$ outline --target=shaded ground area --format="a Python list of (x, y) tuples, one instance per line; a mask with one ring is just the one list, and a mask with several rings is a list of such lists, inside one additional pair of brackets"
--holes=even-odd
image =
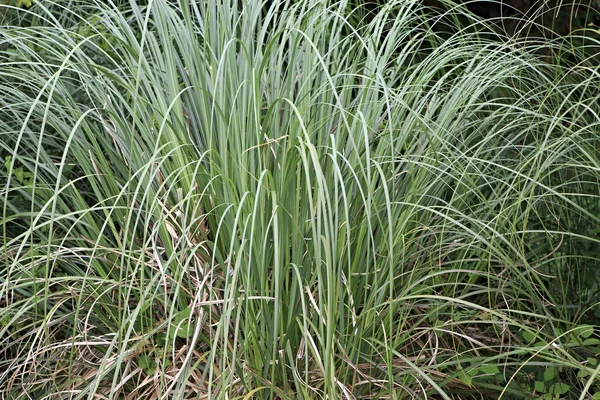
[[(504, 0), (500, 2), (494, 1), (476, 1), (466, 2), (470, 10), (483, 17), (491, 19), (503, 19), (499, 24), (505, 32), (511, 35), (518, 34), (540, 34), (546, 37), (552, 37), (556, 35), (565, 35), (574, 31), (587, 30), (589, 35), (600, 28), (600, 1), (573, 1), (553, 0), (549, 1), (521, 0)], [(522, 30), (526, 21), (533, 21), (537, 29)]]
[(483, 17), (494, 21), (501, 31), (512, 37), (541, 37), (554, 39), (571, 33), (580, 36), (597, 40), (600, 39), (600, 0), (578, 0), (574, 1), (554, 0), (547, 1), (525, 0), (512, 0), (492, 1), (482, 0), (466, 2), (467, 7), (476, 14)]

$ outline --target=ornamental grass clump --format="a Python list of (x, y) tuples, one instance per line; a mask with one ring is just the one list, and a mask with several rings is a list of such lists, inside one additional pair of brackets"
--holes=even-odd
[[(411, 0), (393, 1), (368, 12), (356, 2), (152, 0), (138, 3), (79, 0), (68, 2), (37, 2), (28, 11), (4, 7), (5, 26), (0, 30), (0, 196), (2, 240), (0, 254), (0, 392), (4, 398), (66, 399), (209, 398), (315, 399), (320, 398), (468, 399), (475, 398), (596, 398), (600, 392), (597, 337), (600, 204), (599, 71), (582, 50), (564, 42), (516, 41), (496, 36), (488, 25), (461, 7), (444, 1), (433, 8)], [(542, 45), (553, 58), (539, 56)]]

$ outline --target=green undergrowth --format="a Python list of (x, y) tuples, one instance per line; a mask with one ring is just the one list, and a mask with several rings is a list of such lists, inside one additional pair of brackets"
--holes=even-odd
[[(553, 42), (497, 40), (487, 24), (454, 3), (442, 3), (435, 10), (412, 0), (391, 1), (367, 16), (355, 2), (149, 0), (146, 5), (79, 0), (67, 2), (37, 2), (29, 9), (6, 8), (0, 36), (0, 230), (0, 394), (9, 399), (135, 399), (139, 398), (212, 399), (360, 399), (600, 399), (599, 272), (600, 180), (599, 69), (581, 51)], [(538, 54), (542, 45), (568, 57), (572, 62), (553, 63)]]

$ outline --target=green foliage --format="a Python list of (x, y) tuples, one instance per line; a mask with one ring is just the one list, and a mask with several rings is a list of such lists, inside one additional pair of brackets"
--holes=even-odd
[[(499, 42), (487, 23), (451, 3), (437, 3), (438, 11), (420, 1), (392, 1), (377, 9), (345, 1), (154, 1), (146, 3), (78, 0), (67, 3), (39, 2), (27, 11), (14, 9), (31, 23), (12, 18), (1, 31), (0, 98), (0, 197), (2, 245), (0, 256), (0, 394), (5, 398), (57, 396), (144, 398), (150, 393), (169, 398), (439, 398), (574, 399), (597, 396), (599, 388), (598, 288), (600, 179), (598, 66), (561, 41)], [(571, 55), (557, 64), (539, 57), (540, 46)]]
[(25, 171), (22, 167), (12, 167), (13, 163), (12, 162), (12, 156), (5, 156), (4, 166), (7, 174), (12, 174), (15, 180), (18, 185), (27, 186), (32, 183), (33, 174), (29, 171)]
[(33, 4), (31, 0), (4, 0), (4, 4), (10, 5), (16, 7), (21, 7), (30, 8)]
[(189, 338), (192, 334), (193, 325), (190, 323), (191, 311), (190, 307), (183, 310), (177, 313), (171, 324), (167, 336), (173, 341), (176, 337), (185, 338), (183, 339)]

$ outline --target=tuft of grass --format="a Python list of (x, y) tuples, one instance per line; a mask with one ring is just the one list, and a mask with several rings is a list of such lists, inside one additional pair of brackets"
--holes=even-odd
[[(553, 42), (497, 40), (490, 27), (456, 4), (441, 1), (436, 10), (411, 0), (392, 1), (368, 14), (354, 2), (153, 0), (137, 3), (80, 0), (36, 2), (30, 10), (0, 9), (7, 23), (0, 31), (0, 197), (2, 237), (0, 255), (0, 392), (5, 398), (92, 399), (178, 398), (353, 399), (597, 398), (600, 388), (597, 356), (600, 196), (599, 68), (573, 49)], [(547, 46), (578, 61), (554, 63), (535, 54)]]

